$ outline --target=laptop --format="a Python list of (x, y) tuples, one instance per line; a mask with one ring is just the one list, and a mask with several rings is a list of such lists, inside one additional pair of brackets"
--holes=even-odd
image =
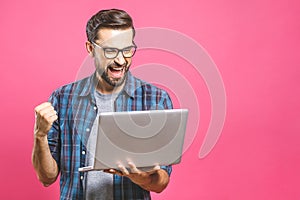
[(119, 164), (129, 168), (128, 163), (129, 161), (134, 163), (139, 169), (147, 171), (157, 165), (171, 165), (180, 163), (181, 159), (185, 135), (188, 113), (188, 109), (170, 109), (168, 110), (129, 111), (121, 112), (112, 112), (100, 113), (99, 120), (98, 131), (94, 161), (94, 165), (81, 168), (79, 168), (79, 171), (101, 170), (112, 168), (117, 169)]

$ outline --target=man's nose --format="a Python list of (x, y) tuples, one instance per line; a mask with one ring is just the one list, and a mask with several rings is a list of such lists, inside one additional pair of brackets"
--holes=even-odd
[(121, 51), (120, 51), (114, 61), (118, 64), (120, 65), (124, 65), (126, 62), (124, 57)]

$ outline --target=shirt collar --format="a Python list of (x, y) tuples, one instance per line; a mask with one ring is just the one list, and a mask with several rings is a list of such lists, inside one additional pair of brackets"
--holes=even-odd
[(131, 97), (132, 98), (134, 98), (135, 94), (134, 96), (136, 90), (142, 86), (141, 81), (137, 81), (137, 79), (132, 75), (130, 71), (128, 71), (127, 76), (126, 82), (124, 86), (123, 91), (127, 93), (127, 95)]
[(95, 88), (96, 80), (97, 80), (96, 73), (95, 71), (92, 75), (82, 80), (81, 82), (83, 82), (82, 87), (80, 88), (82, 88), (80, 93), (79, 96), (87, 96), (93, 92), (94, 92)]

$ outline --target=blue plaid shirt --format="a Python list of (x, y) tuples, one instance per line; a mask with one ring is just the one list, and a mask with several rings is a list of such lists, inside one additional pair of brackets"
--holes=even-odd
[[(86, 144), (95, 119), (97, 115), (97, 108), (94, 94), (96, 79), (96, 73), (84, 79), (64, 86), (54, 91), (49, 100), (52, 104), (58, 113), (58, 119), (53, 125), (48, 134), (48, 141), (51, 152), (59, 167), (60, 173), (60, 200), (80, 199), (84, 199), (83, 188), (83, 172), (79, 172), (78, 168), (85, 166), (86, 160)], [(117, 97), (114, 103), (115, 111), (155, 110), (162, 109), (172, 109), (172, 104), (171, 99), (165, 91), (132, 76), (129, 71), (124, 88)], [(139, 199), (146, 200), (151, 199), (150, 192), (143, 189), (127, 178), (114, 175), (113, 186), (115, 200), (122, 199)], [(162, 166), (161, 168), (167, 171), (170, 176), (172, 170), (171, 166)]]

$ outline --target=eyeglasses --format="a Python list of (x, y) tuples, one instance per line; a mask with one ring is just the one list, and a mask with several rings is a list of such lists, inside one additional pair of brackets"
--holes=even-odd
[(132, 58), (135, 53), (137, 47), (136, 46), (136, 45), (129, 46), (122, 49), (107, 47), (102, 47), (99, 45), (93, 42), (91, 43), (93, 44), (99, 48), (103, 49), (104, 53), (104, 56), (109, 59), (113, 59), (117, 57), (120, 51), (122, 52), (123, 57), (128, 58)]

